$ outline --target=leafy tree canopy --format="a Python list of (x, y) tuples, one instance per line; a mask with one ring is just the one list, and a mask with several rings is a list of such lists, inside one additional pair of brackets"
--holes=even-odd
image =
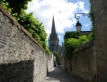
[(64, 42), (65, 50), (65, 54), (68, 59), (71, 59), (73, 54), (73, 52), (75, 49), (76, 48), (81, 45), (87, 43), (88, 41), (93, 39), (93, 32), (91, 32), (88, 36), (84, 35), (81, 35), (81, 33), (75, 32), (66, 32), (65, 36), (64, 37)]
[(21, 1), (17, 0), (1, 0), (0, 3), (4, 8), (8, 10), (10, 14), (14, 16), (17, 21), (22, 25), (24, 26), (24, 28), (28, 30), (31, 34), (41, 45), (46, 51), (49, 55), (50, 53), (48, 46), (46, 45), (47, 39), (47, 35), (44, 28), (45, 28), (41, 22), (40, 23), (36, 17), (36, 20), (33, 16), (33, 13), (29, 13), (29, 14), (24, 11), (26, 8), (27, 10), (27, 5), (29, 1), (32, 1), (30, 0), (19, 0)]
[(73, 38), (78, 38), (79, 35), (80, 37), (81, 33), (79, 32), (66, 32), (64, 38), (64, 39)]
[(9, 5), (7, 6), (10, 8), (12, 8), (12, 13), (16, 13), (20, 14), (22, 9), (24, 10), (27, 9), (27, 5), (29, 1), (33, 1), (31, 0), (19, 0), (21, 1), (17, 0), (0, 0), (6, 3), (7, 1)]
[(46, 46), (47, 39), (47, 35), (44, 28), (45, 28), (41, 22), (40, 23), (36, 17), (36, 20), (33, 16), (33, 13), (31, 13), (27, 14), (29, 13), (25, 13), (25, 11), (21, 11), (21, 15), (20, 13), (19, 17), (16, 18), (20, 24), (24, 26), (25, 28), (26, 29), (30, 32), (33, 37), (37, 40), (46, 51), (48, 54), (50, 53), (47, 45)]
[(6, 9), (7, 9), (10, 14), (11, 14), (12, 9), (10, 8), (9, 7), (8, 1), (7, 3), (5, 0), (0, 0), (0, 5), (1, 5)]
[(57, 64), (60, 59), (60, 55), (55, 51), (53, 51), (53, 53), (56, 58)]

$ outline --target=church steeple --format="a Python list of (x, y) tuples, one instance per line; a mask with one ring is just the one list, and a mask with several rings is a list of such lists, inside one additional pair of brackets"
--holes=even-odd
[(50, 51), (55, 51), (53, 50), (57, 51), (59, 46), (59, 39), (57, 33), (56, 34), (55, 24), (54, 15), (52, 21), (52, 26), (51, 33), (49, 37), (49, 47)]
[(49, 40), (58, 40), (59, 42), (59, 39), (57, 35), (55, 27), (55, 22), (54, 17), (53, 15), (52, 26), (51, 32)]
[(52, 32), (52, 34), (56, 34), (55, 24), (54, 17), (53, 15), (52, 26), (51, 34)]

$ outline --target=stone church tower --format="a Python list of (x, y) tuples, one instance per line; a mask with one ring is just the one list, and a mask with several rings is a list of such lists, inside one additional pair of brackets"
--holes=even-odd
[(55, 51), (59, 53), (60, 55), (60, 49), (61, 47), (59, 45), (59, 40), (58, 36), (56, 32), (55, 25), (54, 17), (53, 16), (52, 25), (51, 33), (48, 40), (49, 42), (49, 48), (51, 52)]

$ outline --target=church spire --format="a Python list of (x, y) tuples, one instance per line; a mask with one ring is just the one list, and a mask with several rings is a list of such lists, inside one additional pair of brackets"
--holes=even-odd
[(51, 33), (49, 37), (49, 47), (50, 51), (54, 52), (52, 51), (58, 51), (59, 47), (59, 39), (57, 33), (56, 34), (55, 24), (54, 15), (52, 21), (52, 26)]
[(51, 33), (54, 34), (56, 34), (55, 24), (54, 17), (53, 15), (52, 27)]

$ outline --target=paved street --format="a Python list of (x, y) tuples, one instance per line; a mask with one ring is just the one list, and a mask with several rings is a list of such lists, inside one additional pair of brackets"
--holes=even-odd
[(60, 68), (56, 68), (56, 69), (48, 74), (47, 81), (45, 82), (85, 82), (79, 78), (75, 77), (77, 76), (71, 75), (70, 75), (66, 73), (62, 70)]

